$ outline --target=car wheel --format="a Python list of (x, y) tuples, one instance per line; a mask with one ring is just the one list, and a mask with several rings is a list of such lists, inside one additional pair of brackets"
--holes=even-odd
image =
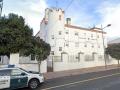
[(39, 85), (39, 81), (37, 79), (34, 79), (30, 80), (30, 81), (28, 85), (29, 88), (32, 89), (36, 89)]

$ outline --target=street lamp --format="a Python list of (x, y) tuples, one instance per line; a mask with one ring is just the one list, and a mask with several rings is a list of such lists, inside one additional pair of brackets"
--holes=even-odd
[(0, 19), (1, 17), (3, 5), (3, 0), (0, 0)]
[(103, 30), (106, 28), (111, 26), (111, 24), (108, 24), (108, 25), (102, 28), (102, 24), (101, 26), (102, 34), (103, 46), (104, 54), (103, 52), (104, 56), (105, 64), (105, 68), (107, 68), (107, 65), (105, 52), (105, 46), (103, 32), (104, 34)]

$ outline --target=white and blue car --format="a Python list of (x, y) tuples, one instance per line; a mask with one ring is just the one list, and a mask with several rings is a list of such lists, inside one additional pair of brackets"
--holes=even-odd
[(0, 68), (0, 89), (7, 89), (7, 88), (11, 89), (15, 89), (19, 88), (28, 87), (31, 89), (36, 89), (40, 84), (44, 82), (44, 78), (43, 75), (37, 72), (27, 71), (21, 68), (13, 67), (9, 67), (11, 68)]

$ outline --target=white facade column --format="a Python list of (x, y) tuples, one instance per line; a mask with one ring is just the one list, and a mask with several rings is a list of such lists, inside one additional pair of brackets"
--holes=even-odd
[(9, 64), (13, 65), (13, 64), (17, 66), (19, 66), (19, 53), (13, 53), (11, 54), (10, 55), (10, 59)]

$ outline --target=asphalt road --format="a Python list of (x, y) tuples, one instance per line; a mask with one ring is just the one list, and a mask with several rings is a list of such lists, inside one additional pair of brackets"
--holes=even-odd
[[(80, 75), (72, 76), (65, 77), (53, 79), (45, 81), (46, 82), (42, 85), (36, 90), (69, 90), (67, 89), (72, 90), (120, 90), (120, 69), (114, 69), (112, 70), (105, 71), (99, 72), (89, 73)], [(26, 88), (22, 89), (19, 90), (30, 90)]]

